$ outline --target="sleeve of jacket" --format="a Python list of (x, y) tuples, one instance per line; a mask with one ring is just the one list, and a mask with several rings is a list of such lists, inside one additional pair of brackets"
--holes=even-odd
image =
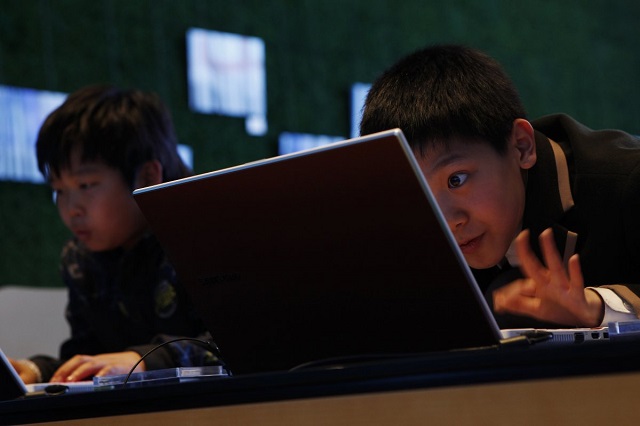
[(39, 355), (30, 358), (38, 367), (41, 372), (43, 382), (48, 382), (56, 370), (68, 359), (77, 354), (83, 353), (88, 354), (97, 353), (98, 344), (85, 321), (80, 318), (79, 312), (83, 303), (82, 301), (83, 297), (80, 290), (70, 275), (69, 270), (69, 257), (74, 244), (69, 243), (63, 249), (63, 253), (61, 257), (60, 270), (62, 280), (68, 289), (68, 300), (65, 312), (65, 316), (70, 328), (70, 338), (61, 343), (58, 359), (49, 356)]
[(30, 360), (35, 363), (39, 370), (40, 370), (42, 382), (44, 383), (49, 381), (53, 374), (60, 366), (62, 364), (59, 360), (49, 356), (43, 355), (36, 355), (30, 358)]

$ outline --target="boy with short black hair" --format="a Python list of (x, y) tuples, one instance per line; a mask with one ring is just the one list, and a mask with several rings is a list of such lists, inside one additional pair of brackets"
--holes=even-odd
[[(362, 135), (398, 127), (405, 133), (448, 224), (476, 278), (493, 307), (501, 327), (547, 326), (551, 325), (582, 326), (607, 325), (608, 321), (635, 319), (640, 315), (640, 241), (640, 140), (621, 131), (593, 131), (565, 115), (547, 116), (530, 123), (515, 87), (497, 62), (483, 53), (463, 46), (444, 45), (426, 48), (403, 58), (374, 82), (366, 99), (361, 126)], [(529, 241), (529, 234), (540, 238)]]
[[(71, 337), (61, 345), (59, 361), (43, 355), (12, 362), (26, 383), (45, 381), (63, 382), (85, 380), (91, 377), (127, 373), (147, 351), (173, 336), (199, 336), (204, 331), (159, 243), (149, 232), (147, 224), (132, 195), (134, 189), (184, 177), (191, 173), (177, 154), (177, 140), (169, 112), (156, 95), (136, 90), (122, 90), (107, 86), (91, 86), (76, 91), (45, 120), (37, 140), (38, 167), (52, 187), (59, 215), (75, 236), (62, 248), (61, 275), (70, 292), (66, 316), (71, 328)], [(164, 346), (145, 358), (137, 370), (209, 364), (215, 362), (215, 356), (192, 341), (183, 341), (170, 346)]]

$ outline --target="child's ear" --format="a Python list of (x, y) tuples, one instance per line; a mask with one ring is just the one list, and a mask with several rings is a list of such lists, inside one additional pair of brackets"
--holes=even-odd
[(511, 142), (518, 152), (519, 158), (518, 157), (519, 164), (522, 169), (529, 169), (535, 165), (537, 158), (534, 129), (531, 124), (525, 119), (516, 119), (513, 124), (511, 138)]
[(151, 160), (146, 162), (140, 166), (136, 175), (135, 184), (135, 189), (158, 184), (162, 183), (163, 179), (162, 175), (163, 169), (161, 163), (157, 160)]

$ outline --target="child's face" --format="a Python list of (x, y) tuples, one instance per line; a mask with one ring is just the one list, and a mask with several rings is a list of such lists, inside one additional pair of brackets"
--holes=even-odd
[(61, 171), (59, 175), (52, 176), (51, 185), (56, 195), (56, 202), (59, 213), (64, 223), (83, 244), (91, 251), (104, 251), (120, 247), (129, 248), (137, 242), (146, 230), (147, 224), (132, 196), (130, 189), (119, 171), (100, 162), (81, 162), (78, 155), (72, 155), (70, 168)]
[(467, 262), (473, 268), (482, 269), (494, 266), (502, 260), (514, 238), (520, 230), (525, 201), (525, 187), (522, 176), (522, 170), (531, 167), (535, 161), (535, 149), (532, 163), (524, 158), (523, 153), (515, 144), (510, 144), (505, 155), (498, 154), (489, 144), (454, 141), (449, 145), (449, 149), (437, 148), (430, 149), (423, 155), (417, 155), (421, 169)]

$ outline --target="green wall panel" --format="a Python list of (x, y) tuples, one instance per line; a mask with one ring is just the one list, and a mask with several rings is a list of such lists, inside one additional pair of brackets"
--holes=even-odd
[[(368, 82), (406, 53), (430, 43), (465, 43), (482, 49), (499, 59), (517, 83), (531, 117), (558, 111), (569, 113), (593, 128), (621, 128), (640, 135), (640, 87), (639, 2), (631, 0), (568, 0), (564, 1), (470, 0), (435, 1), (419, 0), (238, 0), (234, 2), (218, 0), (39, 0), (0, 0), (0, 84), (68, 92), (87, 84), (104, 82), (156, 91), (172, 109), (180, 141), (195, 148), (195, 172), (203, 172), (275, 155), (278, 133), (285, 131), (339, 135), (349, 135), (349, 86), (354, 82)], [(185, 32), (190, 26), (261, 37), (266, 44), (269, 133), (262, 137), (247, 136), (242, 119), (192, 113), (187, 106)], [(60, 285), (56, 270), (59, 251), (68, 234), (58, 219), (46, 186), (0, 182), (0, 284), (13, 283), (46, 286)]]

